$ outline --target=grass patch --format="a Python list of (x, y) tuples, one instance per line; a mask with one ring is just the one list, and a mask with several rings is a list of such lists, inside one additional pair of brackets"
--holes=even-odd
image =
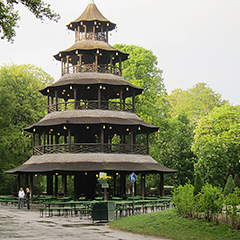
[(232, 229), (228, 224), (222, 224), (216, 225), (210, 222), (205, 222), (204, 220), (200, 220), (196, 219), (192, 220), (176, 216), (174, 209), (169, 209), (163, 211), (146, 214), (139, 215), (135, 215), (128, 217), (120, 218), (108, 223), (111, 228), (119, 229), (125, 231), (141, 234), (155, 236), (172, 239), (181, 240), (191, 239), (198, 240), (240, 240), (240, 232)]

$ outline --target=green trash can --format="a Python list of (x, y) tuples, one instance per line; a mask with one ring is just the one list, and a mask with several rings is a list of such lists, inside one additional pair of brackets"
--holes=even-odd
[(92, 212), (93, 222), (98, 220), (99, 221), (110, 221), (115, 219), (115, 202), (111, 202), (106, 201), (102, 202), (93, 203), (93, 208)]

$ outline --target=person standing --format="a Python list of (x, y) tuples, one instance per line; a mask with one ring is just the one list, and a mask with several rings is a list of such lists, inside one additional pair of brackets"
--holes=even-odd
[(23, 190), (23, 188), (20, 188), (19, 192), (18, 193), (18, 209), (20, 209), (20, 206), (22, 210), (23, 208), (23, 203), (25, 194)]
[(29, 188), (26, 188), (26, 199), (27, 205), (27, 209), (30, 209), (30, 192)]

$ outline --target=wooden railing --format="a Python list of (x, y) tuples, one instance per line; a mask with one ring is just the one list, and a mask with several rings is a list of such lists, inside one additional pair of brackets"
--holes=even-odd
[(110, 101), (101, 101), (99, 105), (99, 100), (86, 100), (88, 101), (80, 100), (82, 101), (77, 101), (75, 104), (75, 101), (70, 101), (61, 103), (53, 104), (48, 106), (48, 113), (58, 111), (77, 110), (97, 109), (108, 110), (123, 111), (134, 112), (133, 104), (126, 103), (122, 103), (122, 110), (120, 102)]
[(63, 67), (62, 72), (62, 76), (66, 74), (71, 74), (81, 72), (92, 72), (107, 73), (111, 73), (116, 75), (120, 75), (121, 77), (121, 70), (119, 67), (115, 66), (111, 66), (107, 64), (102, 64), (98, 65), (94, 64), (83, 64), (81, 65), (71, 65), (67, 67)]
[(102, 152), (103, 153), (115, 153), (134, 154), (141, 154), (146, 155), (149, 153), (148, 148), (149, 147), (145, 145), (141, 145), (133, 144), (135, 145), (123, 144), (112, 144), (90, 143), (72, 143), (70, 144), (58, 144), (41, 146), (37, 146), (33, 147), (33, 155), (53, 154), (64, 153), (98, 153)]

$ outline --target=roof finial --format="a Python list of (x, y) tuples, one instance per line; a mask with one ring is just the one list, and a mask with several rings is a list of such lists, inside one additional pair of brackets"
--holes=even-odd
[(95, 0), (90, 0), (89, 3), (90, 4), (95, 4), (94, 1)]

